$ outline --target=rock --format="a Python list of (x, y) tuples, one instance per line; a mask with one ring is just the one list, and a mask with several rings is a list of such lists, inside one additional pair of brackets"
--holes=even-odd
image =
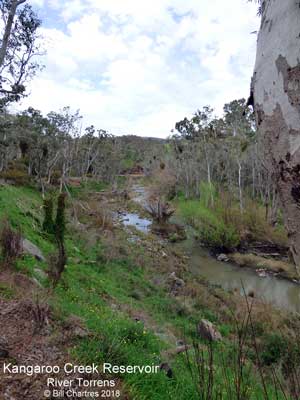
[(46, 260), (41, 251), (38, 247), (28, 240), (27, 239), (23, 239), (22, 243), (23, 251), (24, 252), (33, 256), (39, 261), (41, 261), (45, 262)]
[(47, 278), (47, 274), (42, 270), (41, 269), (36, 267), (35, 269), (34, 267), (34, 271), (37, 276), (41, 279), (43, 280)]
[(90, 333), (84, 326), (83, 328), (83, 322), (81, 318), (75, 315), (72, 314), (66, 319), (65, 324), (65, 328), (71, 332), (72, 337), (83, 338), (87, 337), (91, 334)]
[(191, 346), (189, 345), (181, 345), (183, 346), (178, 346), (175, 348), (166, 350), (161, 353), (163, 357), (169, 360), (179, 354), (186, 352), (191, 349)]
[(266, 270), (262, 269), (257, 269), (256, 271), (258, 275), (258, 276), (263, 278), (267, 277), (267, 273)]
[(171, 368), (168, 363), (162, 363), (160, 366), (160, 370), (165, 371), (166, 374), (168, 378), (172, 378), (173, 376), (173, 372)]
[(207, 340), (212, 341), (217, 341), (222, 340), (222, 337), (220, 333), (210, 321), (203, 319), (203, 321), (202, 319), (198, 325), (197, 330), (197, 331), (200, 337)]
[(226, 254), (222, 253), (218, 255), (217, 260), (221, 262), (229, 262), (229, 259)]
[(175, 353), (178, 354), (185, 352), (191, 348), (191, 346), (187, 345), (181, 345), (183, 346), (179, 346), (175, 349)]
[(4, 349), (5, 348), (0, 348), (0, 358), (7, 358), (9, 357), (9, 353), (8, 350)]
[(171, 288), (171, 292), (176, 293), (182, 288), (185, 286), (185, 282), (181, 279), (177, 277), (175, 272), (173, 272), (169, 275), (168, 280), (169, 281)]
[(77, 326), (74, 328), (73, 335), (76, 337), (80, 338), (84, 338), (89, 336), (89, 332), (85, 329), (79, 326)]
[(9, 347), (8, 346), (8, 342), (5, 337), (1, 336), (0, 337), (0, 347), (1, 349)]

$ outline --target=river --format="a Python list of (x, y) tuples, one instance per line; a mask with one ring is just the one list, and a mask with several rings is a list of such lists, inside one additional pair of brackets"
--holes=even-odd
[[(188, 234), (188, 240), (171, 245), (185, 252), (189, 257), (188, 263), (190, 272), (195, 276), (201, 276), (207, 279), (210, 283), (219, 285), (226, 290), (236, 290), (243, 294), (243, 287), (247, 294), (252, 293), (257, 298), (276, 307), (290, 311), (300, 313), (300, 285), (296, 283), (285, 280), (269, 275), (261, 278), (254, 270), (247, 268), (242, 268), (229, 262), (220, 262), (210, 255), (209, 251), (201, 246), (194, 238), (192, 234)], [(124, 215), (123, 220), (124, 225), (130, 225), (134, 226), (139, 230), (145, 233), (149, 232), (151, 228), (151, 219), (140, 218), (137, 214), (132, 213)], [(136, 195), (134, 200), (143, 206), (145, 199), (145, 190), (141, 185), (135, 184), (132, 189)]]

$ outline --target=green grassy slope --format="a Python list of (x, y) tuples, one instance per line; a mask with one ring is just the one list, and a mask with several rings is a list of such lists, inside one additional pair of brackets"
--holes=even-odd
[[(195, 335), (197, 322), (205, 316), (214, 319), (225, 338), (224, 342), (214, 344), (215, 352), (215, 397), (220, 393), (222, 399), (232, 400), (236, 385), (233, 366), (226, 362), (227, 377), (224, 376), (224, 360), (233, 360), (234, 349), (231, 342), (225, 337), (230, 335), (231, 327), (218, 322), (218, 317), (211, 311), (201, 307), (190, 310), (179, 300), (170, 295), (162, 286), (154, 284), (147, 266), (148, 254), (142, 254), (143, 249), (137, 249), (136, 243), (129, 243), (121, 232), (116, 240), (123, 239), (127, 246), (125, 256), (107, 257), (102, 240), (98, 240), (91, 246), (86, 245), (87, 233), (75, 234), (70, 225), (66, 238), (69, 260), (61, 281), (54, 291), (51, 302), (57, 318), (63, 319), (72, 314), (80, 316), (85, 322), (91, 333), (90, 337), (80, 339), (70, 351), (73, 357), (80, 362), (85, 364), (109, 362), (119, 365), (158, 365), (167, 358), (162, 354), (175, 347), (174, 339), (184, 339), (191, 344), (194, 339), (203, 347), (205, 358), (207, 354), (205, 344)], [(120, 376), (133, 399), (165, 400), (169, 399), (188, 400), (199, 399), (196, 388), (198, 378), (192, 379), (185, 353), (172, 356), (170, 362), (173, 372), (173, 378), (169, 379), (163, 371), (156, 374), (129, 374)], [(32, 189), (20, 187), (2, 186), (0, 190), (0, 219), (7, 217), (14, 228), (20, 228), (24, 236), (41, 248), (46, 256), (56, 250), (53, 241), (41, 232), (42, 214), (42, 202), (40, 194)], [(245, 399), (264, 399), (263, 391), (257, 374), (253, 372), (250, 359), (245, 366), (246, 373), (244, 381)], [(22, 271), (38, 279), (34, 271), (37, 262), (29, 255), (18, 261), (17, 268)], [(141, 251), (143, 262), (137, 265), (130, 253)], [(269, 399), (277, 398), (273, 389), (269, 385)], [(38, 262), (38, 267), (46, 270), (47, 264)], [(136, 314), (143, 315), (138, 322), (132, 317)], [(208, 378), (208, 368), (203, 373)], [(196, 372), (192, 360), (192, 371)], [(192, 350), (189, 356), (194, 359)], [(278, 395), (278, 399), (284, 398)]]

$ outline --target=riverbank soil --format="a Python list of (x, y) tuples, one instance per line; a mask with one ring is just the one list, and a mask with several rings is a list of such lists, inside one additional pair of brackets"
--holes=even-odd
[[(70, 346), (74, 345), (79, 339), (89, 334), (83, 326), (83, 322), (78, 318), (71, 316), (66, 321), (58, 320), (53, 313), (49, 304), (49, 294), (45, 293), (36, 282), (24, 274), (7, 271), (2, 271), (0, 275), (1, 288), (0, 303), (0, 392), (0, 399), (14, 400), (38, 400), (49, 397), (46, 392), (53, 387), (47, 382), (50, 377), (59, 381), (70, 380), (74, 382), (70, 389), (74, 390), (75, 394), (67, 398), (77, 398), (84, 389), (76, 381), (83, 376), (78, 373), (67, 374), (64, 370), (65, 364), (72, 364), (76, 365), (76, 361), (69, 353)], [(13, 373), (13, 366), (44, 367), (50, 368), (55, 366), (59, 369), (58, 373), (31, 374), (31, 372)], [(95, 374), (85, 374), (84, 379), (89, 380), (104, 380), (106, 377)], [(101, 396), (101, 388), (96, 387), (91, 390)], [(120, 383), (117, 379), (115, 389), (122, 392)], [(57, 390), (65, 389), (56, 386)], [(119, 398), (127, 399), (126, 395)]]

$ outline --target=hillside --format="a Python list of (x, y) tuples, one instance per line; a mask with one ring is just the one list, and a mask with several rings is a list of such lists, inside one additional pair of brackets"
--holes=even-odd
[[(149, 399), (199, 399), (199, 394), (211, 389), (215, 396), (222, 392), (222, 399), (231, 399), (232, 393), (239, 389), (246, 399), (264, 398), (262, 382), (259, 377), (263, 372), (265, 386), (270, 399), (280, 392), (277, 380), (272, 376), (273, 366), (288, 359), (295, 351), (289, 340), (300, 328), (296, 319), (259, 302), (245, 299), (236, 293), (227, 293), (202, 279), (194, 280), (187, 268), (187, 258), (153, 233), (145, 234), (133, 227), (123, 225), (117, 215), (125, 211), (144, 213), (132, 199), (124, 201), (122, 188), (117, 194), (92, 182), (72, 188), (72, 199), (68, 200), (66, 244), (68, 259), (63, 276), (53, 290), (46, 272), (50, 262), (39, 261), (27, 254), (17, 259), (16, 265), (7, 265), (1, 272), (1, 337), (6, 345), (1, 350), (6, 359), (15, 364), (61, 363), (68, 362), (87, 365), (109, 363), (116, 365), (156, 365), (162, 368), (155, 374), (100, 374), (101, 379), (114, 379), (122, 398)], [(13, 228), (21, 231), (23, 236), (37, 246), (47, 259), (55, 250), (53, 238), (42, 231), (43, 212), (41, 195), (33, 188), (2, 184), (0, 191), (0, 210), (2, 218), (8, 218)], [(34, 379), (6, 376), (1, 387), (2, 397), (13, 392), (16, 399), (21, 399), (25, 390), (32, 399), (40, 399), (45, 386), (45, 376), (38, 376)], [(223, 337), (223, 341), (207, 342), (196, 329), (202, 319), (211, 321)], [(258, 368), (253, 339), (259, 348), (260, 360), (265, 366)], [(252, 323), (246, 319), (247, 305), (251, 304)], [(242, 371), (237, 374), (236, 367), (241, 363)], [(86, 374), (86, 379), (95, 379), (94, 375)], [(238, 389), (236, 379), (240, 379)]]

